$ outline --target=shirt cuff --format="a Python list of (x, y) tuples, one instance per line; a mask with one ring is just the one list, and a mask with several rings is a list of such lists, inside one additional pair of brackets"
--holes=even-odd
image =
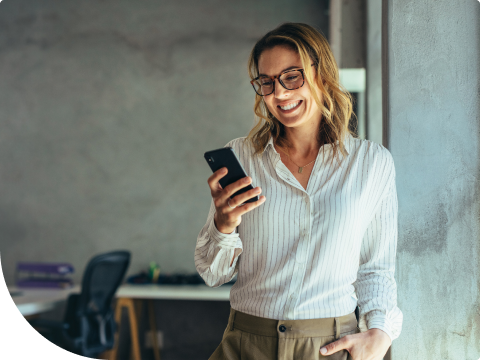
[(208, 232), (210, 236), (210, 238), (214, 240), (218, 245), (224, 248), (238, 248), (239, 238), (239, 234), (234, 230), (231, 234), (227, 234), (221, 233), (216, 227), (213, 218), (208, 228)]
[(368, 313), (360, 317), (359, 322), (359, 329), (363, 332), (375, 328), (379, 329), (385, 332), (389, 336), (392, 342), (396, 338), (393, 333), (392, 329), (392, 325), (386, 315), (382, 312), (378, 310), (373, 310)]

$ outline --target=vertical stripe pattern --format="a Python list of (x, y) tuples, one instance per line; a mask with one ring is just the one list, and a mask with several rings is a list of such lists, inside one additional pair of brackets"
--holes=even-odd
[(255, 316), (279, 320), (313, 319), (342, 316), (353, 312), (358, 303), (360, 310), (359, 328), (363, 331), (372, 328), (378, 328), (386, 332), (392, 340), (398, 337), (401, 331), (403, 316), (397, 305), (394, 274), (397, 238), (397, 217), (398, 209), (393, 158), (387, 149), (370, 141), (357, 139), (349, 136), (345, 143), (348, 155), (340, 155), (340, 163), (333, 159), (331, 145), (324, 145), (316, 158), (306, 190), (304, 189), (281, 160), (273, 145), (272, 138), (261, 155), (253, 155), (253, 147), (243, 138), (233, 140), (226, 145), (233, 148), (248, 175), (252, 177), (252, 185), (261, 187), (266, 199), (265, 203), (242, 216), (242, 222), (232, 234), (221, 234), (216, 228), (213, 220), (215, 209), (212, 201), (206, 224), (199, 233), (195, 253), (195, 263), (198, 272), (209, 286), (216, 287), (228, 282), (238, 273), (238, 278), (231, 291), (230, 300), (233, 309)]

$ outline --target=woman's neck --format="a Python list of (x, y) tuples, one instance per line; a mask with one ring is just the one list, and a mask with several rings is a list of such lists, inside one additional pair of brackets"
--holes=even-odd
[(317, 153), (321, 145), (318, 138), (318, 126), (312, 127), (305, 127), (300, 128), (285, 128), (285, 137), (288, 142), (290, 146), (287, 150), (291, 156), (297, 155), (299, 157), (307, 157), (313, 153)]

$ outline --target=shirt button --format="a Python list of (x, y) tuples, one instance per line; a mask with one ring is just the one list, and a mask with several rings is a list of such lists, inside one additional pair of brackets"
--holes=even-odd
[(279, 330), (279, 331), (283, 333), (284, 332), (286, 331), (286, 327), (284, 325), (280, 325)]

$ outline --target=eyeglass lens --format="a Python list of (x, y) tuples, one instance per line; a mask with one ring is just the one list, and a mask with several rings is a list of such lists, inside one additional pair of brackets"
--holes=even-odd
[[(289, 90), (293, 90), (298, 88), (302, 86), (304, 81), (303, 75), (301, 71), (294, 70), (284, 73), (279, 77), (279, 81), (283, 87)], [(253, 84), (255, 91), (260, 95), (268, 95), (272, 93), (274, 89), (274, 82), (271, 78), (265, 77), (257, 79)]]

